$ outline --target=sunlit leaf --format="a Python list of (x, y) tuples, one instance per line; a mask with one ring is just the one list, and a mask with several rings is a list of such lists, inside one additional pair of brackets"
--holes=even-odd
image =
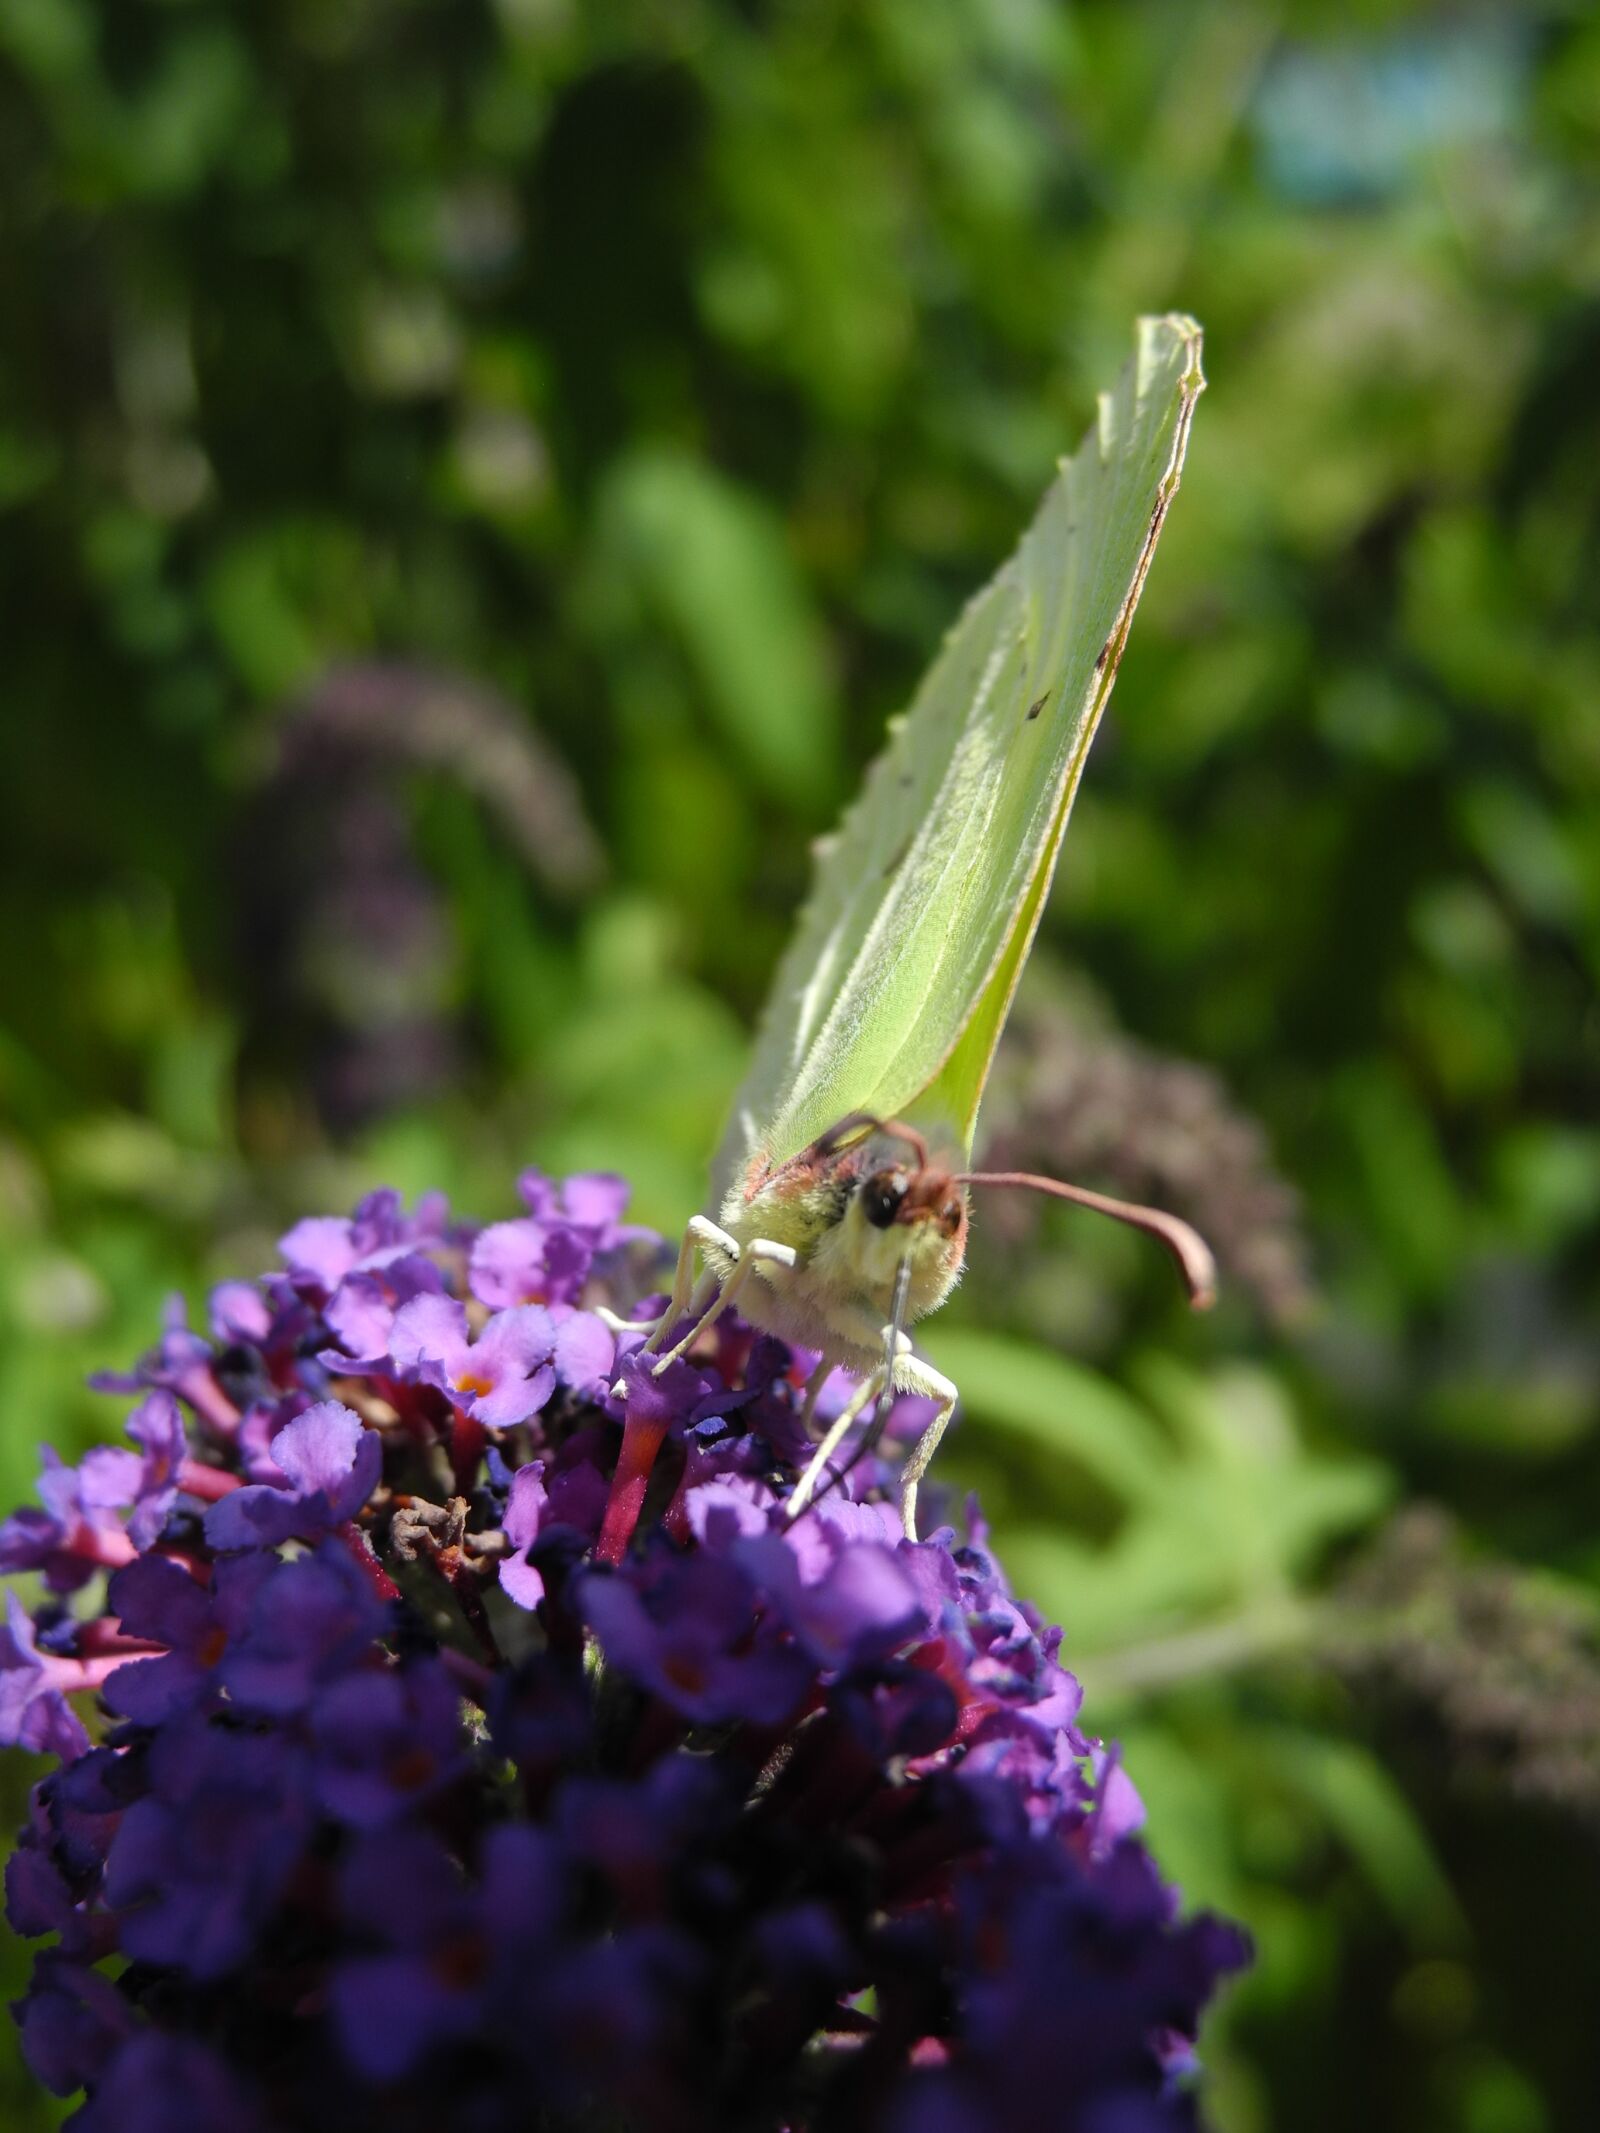
[(654, 622), (676, 631), (704, 689), (706, 706), (749, 772), (775, 794), (805, 806), (827, 792), (832, 778), (837, 716), (821, 638), (778, 520), (764, 502), (708, 465), (682, 452), (645, 448), (629, 456), (612, 472), (599, 510), (604, 567), (632, 574)]

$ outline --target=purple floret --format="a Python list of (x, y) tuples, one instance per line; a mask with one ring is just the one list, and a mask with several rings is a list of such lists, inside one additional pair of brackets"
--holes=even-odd
[(527, 1550), (536, 1542), (550, 1511), (550, 1497), (544, 1483), (544, 1462), (535, 1460), (517, 1471), (510, 1483), (503, 1518), (503, 1529), (510, 1550), (502, 1561), (499, 1573), (501, 1586), (519, 1606), (535, 1608), (545, 1591), (543, 1576), (527, 1558)]
[(92, 1373), (89, 1382), (97, 1390), (123, 1393), (157, 1389), (173, 1392), (216, 1436), (225, 1438), (237, 1424), (238, 1408), (217, 1380), (212, 1344), (189, 1328), (184, 1298), (176, 1295), (168, 1300), (162, 1338), (131, 1373)]
[(584, 1576), (577, 1597), (580, 1612), (608, 1660), (687, 1719), (708, 1725), (747, 1719), (759, 1725), (776, 1723), (794, 1713), (810, 1686), (812, 1670), (803, 1653), (757, 1617), (755, 1584), (735, 1562), (702, 1554), (680, 1558), (657, 1556), (641, 1578), (597, 1572)]
[(381, 1189), (363, 1200), (351, 1218), (309, 1217), (294, 1226), (278, 1243), (290, 1279), (300, 1287), (330, 1296), (349, 1273), (388, 1265), (412, 1251), (442, 1245), (447, 1239), (446, 1206), (441, 1196), (425, 1197), (412, 1216), (406, 1217), (399, 1194)]
[(322, 1688), (351, 1669), (384, 1663), (375, 1641), (388, 1624), (389, 1610), (350, 1553), (327, 1541), (315, 1553), (272, 1563), (270, 1576), (250, 1585), (247, 1616), (218, 1659), (219, 1682), (233, 1703), (251, 1716), (280, 1718), (305, 1711)]
[(23, 2058), (40, 2083), (56, 2096), (68, 2096), (85, 2084), (94, 2084), (120, 2044), (134, 2028), (133, 2015), (109, 1978), (82, 1962), (49, 1949), (38, 1956), (28, 1997), (13, 2008), (20, 2028)]
[(571, 1300), (580, 1292), (595, 1254), (587, 1240), (574, 1228), (522, 1219), (493, 1225), (483, 1231), (474, 1246), (469, 1267), (473, 1296), (492, 1309)]
[(145, 2029), (129, 2038), (109, 2061), (90, 2101), (72, 2121), (73, 2133), (270, 2133), (269, 2120), (242, 2080), (216, 2052), (190, 2039)]
[(335, 1821), (360, 1829), (378, 1829), (402, 1820), (470, 1773), (472, 1766), (458, 1691), (441, 1665), (419, 1659), (405, 1667), (363, 1668), (342, 1674), (318, 1695), (310, 1713), (310, 1731), (315, 1753), (314, 1784), (318, 1802)]
[(418, 1297), (445, 1295), (443, 1279), (433, 1261), (409, 1251), (380, 1267), (356, 1269), (342, 1279), (324, 1307), (324, 1317), (339, 1346), (323, 1353), (321, 1360), (332, 1371), (367, 1374), (393, 1369), (390, 1351), (395, 1315)]
[(169, 1559), (147, 1555), (116, 1574), (108, 1589), (108, 1606), (119, 1618), (123, 1634), (167, 1648), (156, 1656), (131, 1659), (108, 1676), (103, 1692), (108, 1707), (117, 1714), (153, 1726), (221, 1689), (217, 1668), (248, 1623), (257, 1591), (277, 1573), (276, 1557), (262, 1552), (218, 1561), (207, 1586)]
[(309, 1408), (285, 1425), (271, 1441), (271, 1455), (287, 1486), (252, 1485), (237, 1489), (213, 1504), (205, 1516), (206, 1539), (217, 1550), (270, 1547), (291, 1539), (309, 1540), (349, 1521), (366, 1502), (381, 1477), (382, 1448), (375, 1434), (367, 1431), (356, 1414), (336, 1401), (326, 1401)]
[(39, 1484), (41, 1508), (23, 1507), (0, 1525), (0, 1576), (37, 1570), (53, 1591), (64, 1593), (79, 1589), (104, 1566), (131, 1560), (136, 1545), (117, 1514), (139, 1499), (145, 1468), (136, 1454), (110, 1446), (93, 1448), (76, 1468), (65, 1465), (50, 1447), (42, 1448)]
[(76, 1661), (55, 1657), (39, 1649), (35, 1624), (13, 1591), (6, 1594), (7, 1619), (0, 1631), (0, 1744), (14, 1745), (71, 1761), (90, 1745), (84, 1726), (66, 1699), (70, 1693), (90, 1685), (90, 1678)]
[(311, 1826), (308, 1759), (286, 1735), (225, 1728), (192, 1711), (168, 1721), (150, 1746), (148, 1791), (122, 1814), (107, 1856), (103, 1898), (119, 1919), (120, 1946), (127, 1954), (197, 1980), (212, 1980), (245, 1964), (303, 1856)]
[(476, 1340), (469, 1339), (467, 1311), (461, 1303), (445, 1296), (422, 1296), (398, 1311), (391, 1331), (391, 1348), (397, 1368), (441, 1389), (458, 1409), (489, 1428), (504, 1429), (526, 1421), (546, 1404), (556, 1385), (553, 1360), (557, 1330), (549, 1312), (536, 1305), (503, 1310), (489, 1319)]
[(151, 1392), (126, 1422), (127, 1433), (139, 1445), (143, 1458), (127, 1530), (130, 1540), (142, 1551), (158, 1539), (179, 1493), (184, 1463), (188, 1456), (188, 1443), (180, 1405), (170, 1392), (160, 1388)]
[[(348, 2058), (367, 2078), (384, 2083), (406, 2075), (440, 2043), (478, 2031), (488, 2007), (521, 2003), (532, 2012), (525, 1988), (571, 1958), (562, 1926), (575, 1897), (563, 1851), (546, 1831), (504, 1824), (486, 1833), (478, 1878), (470, 1881), (440, 1842), (415, 1829), (356, 1845), (341, 1872), (341, 1892), (347, 1916), (360, 1920), (375, 1951), (343, 1963), (334, 1978), (334, 2007)], [(531, 2058), (534, 2041), (526, 2011), (507, 2037), (512, 2048)]]

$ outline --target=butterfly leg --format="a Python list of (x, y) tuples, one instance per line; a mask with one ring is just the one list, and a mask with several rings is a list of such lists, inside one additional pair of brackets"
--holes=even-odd
[(835, 1366), (825, 1354), (819, 1360), (805, 1384), (799, 1420), (801, 1430), (809, 1437), (817, 1406), (824, 1387)]
[(679, 1251), (669, 1301), (663, 1314), (658, 1318), (639, 1320), (625, 1318), (600, 1305), (596, 1313), (613, 1333), (646, 1332), (657, 1338), (684, 1313), (690, 1302), (697, 1239), (695, 1223), (702, 1218), (694, 1218), (687, 1227)]
[(935, 1399), (939, 1404), (937, 1412), (911, 1450), (901, 1472), (901, 1518), (908, 1538), (916, 1539), (915, 1515), (918, 1486), (948, 1425), (958, 1399), (958, 1387), (924, 1359), (909, 1352), (901, 1352), (894, 1373), (895, 1390)]
[[(734, 1265), (707, 1309), (699, 1291), (689, 1306), (695, 1321), (685, 1335), (672, 1348), (659, 1356), (654, 1371), (659, 1376), (669, 1363), (683, 1355), (695, 1341), (737, 1298), (761, 1262), (792, 1268), (798, 1256), (792, 1247), (766, 1239), (752, 1239), (742, 1250), (734, 1240), (704, 1218), (696, 1216), (689, 1226), (691, 1234), (699, 1230), (702, 1243), (708, 1238), (734, 1259)], [(653, 1352), (655, 1340), (672, 1321), (669, 1316), (646, 1347), (646, 1352)]]
[[(688, 1223), (680, 1249), (669, 1300), (660, 1317), (644, 1320), (626, 1320), (601, 1305), (596, 1313), (613, 1333), (646, 1332), (649, 1336), (640, 1353), (653, 1353), (667, 1333), (689, 1312), (697, 1321), (711, 1301), (716, 1289), (716, 1276), (709, 1271), (694, 1283), (695, 1253), (708, 1242), (721, 1245), (736, 1261), (740, 1253), (736, 1243), (708, 1219), (697, 1215)], [(613, 1397), (622, 1398), (625, 1393), (625, 1380), (619, 1377), (612, 1387)]]
[(708, 1242), (720, 1246), (736, 1261), (740, 1253), (736, 1242), (708, 1219), (697, 1215), (688, 1224), (680, 1248), (669, 1300), (661, 1316), (640, 1320), (627, 1319), (600, 1305), (595, 1312), (613, 1333), (646, 1332), (651, 1336), (642, 1352), (653, 1353), (666, 1333), (689, 1311), (698, 1316), (710, 1302), (715, 1288), (715, 1277), (707, 1273), (696, 1288), (693, 1278), (696, 1252)]
[(879, 1363), (864, 1377), (855, 1393), (825, 1434), (800, 1480), (788, 1498), (785, 1508), (787, 1518), (791, 1523), (803, 1511), (812, 1498), (844, 1438), (864, 1410), (878, 1399), (887, 1387), (888, 1375), (886, 1363)]
[(715, 1277), (708, 1272), (697, 1284), (692, 1280), (696, 1254), (708, 1244), (719, 1246), (738, 1259), (738, 1245), (707, 1217), (695, 1216), (688, 1223), (680, 1250), (671, 1295), (665, 1311), (656, 1322), (642, 1352), (654, 1353), (664, 1337), (686, 1312), (698, 1318), (710, 1302), (715, 1288)]

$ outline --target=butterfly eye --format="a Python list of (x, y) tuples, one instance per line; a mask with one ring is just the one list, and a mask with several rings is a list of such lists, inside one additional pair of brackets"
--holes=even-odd
[(908, 1181), (903, 1171), (886, 1170), (874, 1174), (865, 1180), (861, 1188), (862, 1209), (866, 1219), (876, 1227), (886, 1229), (893, 1225), (906, 1194)]

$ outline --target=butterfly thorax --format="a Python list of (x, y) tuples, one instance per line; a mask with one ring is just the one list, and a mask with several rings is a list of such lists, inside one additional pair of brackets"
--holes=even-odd
[[(958, 1279), (966, 1249), (967, 1211), (964, 1189), (940, 1166), (884, 1162), (881, 1149), (861, 1146), (797, 1158), (774, 1168), (757, 1159), (725, 1198), (720, 1223), (741, 1246), (761, 1238), (790, 1246), (797, 1255), (794, 1269), (761, 1261), (740, 1300), (748, 1320), (797, 1345), (821, 1351), (838, 1363), (868, 1368), (882, 1352), (882, 1329), (892, 1309), (896, 1279), (903, 1262), (911, 1266), (905, 1316), (909, 1323), (940, 1305)], [(729, 1269), (712, 1250), (712, 1265), (724, 1279)]]

